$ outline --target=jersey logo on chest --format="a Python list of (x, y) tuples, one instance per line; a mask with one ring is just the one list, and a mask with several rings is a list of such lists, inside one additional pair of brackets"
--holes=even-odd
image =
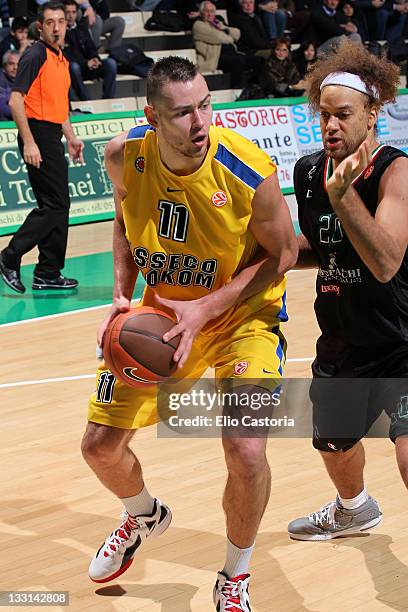
[(217, 191), (212, 195), (211, 200), (214, 206), (218, 208), (223, 207), (227, 202), (227, 196), (225, 192), (223, 191)]

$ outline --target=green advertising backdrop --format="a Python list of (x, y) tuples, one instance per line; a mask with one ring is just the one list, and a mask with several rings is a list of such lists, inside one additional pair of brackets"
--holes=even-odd
[[(137, 122), (143, 122), (142, 113), (128, 112), (109, 115), (92, 115), (85, 117), (75, 117), (71, 119), (76, 135), (84, 141), (85, 147), (84, 151), (85, 165), (69, 164), (69, 188), (71, 200), (70, 225), (74, 224), (113, 218), (113, 207), (112, 188), (104, 167), (104, 149), (107, 142), (114, 136), (135, 126)], [(17, 145), (17, 131), (13, 122), (2, 123), (0, 131), (0, 235), (12, 234), (19, 227), (33, 206), (35, 201), (28, 179), (26, 167), (21, 158)]]

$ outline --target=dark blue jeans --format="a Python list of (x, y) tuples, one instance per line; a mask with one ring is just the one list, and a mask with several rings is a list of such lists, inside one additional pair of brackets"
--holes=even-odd
[(282, 36), (286, 26), (287, 19), (287, 15), (285, 11), (281, 9), (279, 9), (274, 13), (263, 11), (261, 17), (269, 38), (272, 39), (280, 38)]
[(90, 97), (84, 84), (84, 80), (93, 80), (97, 78), (103, 78), (103, 92), (102, 97), (106, 99), (115, 97), (116, 87), (117, 63), (111, 58), (102, 60), (101, 66), (96, 69), (92, 70), (87, 67), (81, 67), (77, 62), (70, 62), (70, 70), (72, 87), (79, 100), (89, 100)]
[(378, 40), (386, 40), (390, 44), (394, 43), (402, 36), (407, 15), (394, 11), (389, 10), (383, 7), (376, 10), (375, 14), (376, 22), (377, 36)]

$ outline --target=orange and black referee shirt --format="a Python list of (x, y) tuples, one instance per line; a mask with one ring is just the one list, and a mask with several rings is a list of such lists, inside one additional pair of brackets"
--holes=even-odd
[(27, 118), (59, 124), (64, 123), (68, 117), (68, 93), (70, 85), (69, 63), (63, 55), (61, 50), (57, 50), (49, 46), (43, 41), (37, 41), (24, 52), (19, 61), (18, 68), (12, 91), (23, 93)]

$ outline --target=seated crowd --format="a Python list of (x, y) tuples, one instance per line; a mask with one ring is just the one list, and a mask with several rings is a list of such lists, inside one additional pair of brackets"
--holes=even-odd
[[(303, 94), (305, 73), (318, 55), (331, 52), (345, 36), (378, 54), (387, 53), (397, 64), (408, 57), (405, 41), (407, 22), (408, 0), (206, 0), (202, 2), (171, 0), (127, 0), (131, 10), (154, 11), (154, 15), (165, 16), (170, 11), (179, 15), (185, 31), (191, 31), (199, 69), (203, 74), (220, 71), (230, 74), (231, 88), (244, 90), (240, 99), (253, 98), (297, 96)], [(120, 16), (111, 16), (107, 0), (65, 0), (67, 27), (64, 52), (70, 63), (71, 79), (71, 100), (85, 100), (91, 98), (83, 81), (103, 79), (103, 98), (114, 98), (116, 91), (116, 77), (123, 47), (122, 41), (126, 21)], [(28, 17), (15, 17), (10, 26), (9, 9), (7, 0), (0, 0), (0, 15), (3, 24), (0, 30), (0, 59), (2, 66), (0, 77), (0, 120), (11, 120), (8, 101), (19, 58), (25, 50), (38, 36), (36, 25), (36, 10), (43, 0), (28, 0)], [(129, 73), (145, 77), (152, 61), (133, 45), (133, 51), (138, 57), (138, 70), (132, 68)], [(298, 48), (292, 53), (291, 48), (294, 43)]]

